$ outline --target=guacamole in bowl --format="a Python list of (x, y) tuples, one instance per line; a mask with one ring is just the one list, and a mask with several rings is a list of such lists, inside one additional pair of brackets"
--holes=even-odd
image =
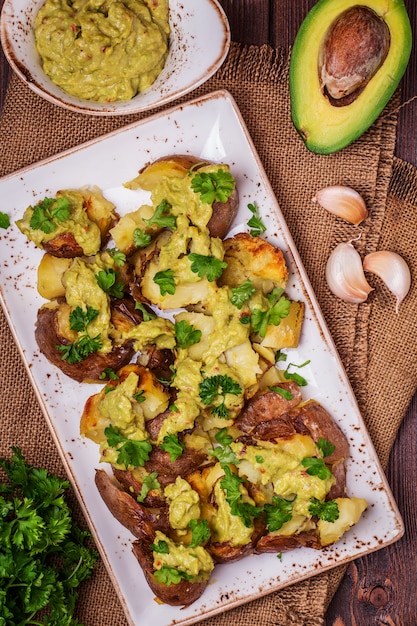
[(103, 102), (128, 100), (151, 86), (164, 67), (169, 51), (169, 0), (46, 0), (35, 17), (35, 36), (36, 46), (42, 61), (43, 69), (53, 82), (68, 93), (81, 98)]

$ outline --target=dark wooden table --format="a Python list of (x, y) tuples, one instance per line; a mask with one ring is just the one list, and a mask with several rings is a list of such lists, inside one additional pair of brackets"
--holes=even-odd
[[(387, 473), (394, 494), (405, 522), (406, 532), (402, 540), (389, 547), (357, 560), (351, 564), (336, 595), (329, 608), (326, 622), (327, 626), (417, 626), (417, 620), (417, 393), (410, 406), (393, 448)], [(273, 46), (291, 46), (298, 28), (309, 9), (315, 4), (314, 0), (219, 0), (229, 18), (233, 40), (256, 45), (267, 43)], [(396, 151), (398, 157), (417, 166), (417, 42), (415, 38), (411, 61), (401, 84), (402, 101), (404, 105), (399, 114)], [(1, 52), (0, 57), (0, 112), (3, 104), (10, 71)], [(416, 0), (405, 0), (413, 30), (417, 35), (417, 13)]]

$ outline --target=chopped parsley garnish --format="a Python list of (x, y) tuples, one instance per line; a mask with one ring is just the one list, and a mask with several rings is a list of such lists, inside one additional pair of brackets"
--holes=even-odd
[(180, 570), (170, 567), (164, 564), (161, 568), (154, 571), (154, 575), (158, 582), (168, 586), (172, 584), (176, 584), (180, 583), (183, 579), (187, 580), (191, 580), (192, 577), (186, 573)]
[(170, 461), (173, 462), (182, 455), (185, 446), (178, 438), (177, 434), (169, 434), (164, 437), (163, 441), (160, 445), (161, 449), (166, 452), (169, 453)]
[(159, 554), (168, 554), (169, 552), (169, 548), (168, 543), (164, 540), (159, 540), (156, 544), (154, 543), (150, 544), (150, 548), (151, 548), (153, 552), (155, 552)]
[(253, 285), (252, 281), (247, 280), (237, 287), (231, 289), (231, 303), (239, 309), (241, 309), (244, 303), (249, 300), (252, 295), (257, 292)]
[(328, 478), (332, 478), (332, 474), (330, 469), (326, 465), (323, 459), (318, 458), (314, 457), (305, 457), (301, 462), (302, 465), (307, 468), (306, 470), (308, 474), (312, 476), (316, 476), (322, 480), (326, 480)]
[(248, 204), (248, 208), (252, 214), (252, 216), (247, 223), (250, 228), (250, 234), (253, 236), (259, 236), (266, 231), (266, 227), (263, 223), (259, 215), (258, 208), (255, 202)]
[(73, 330), (83, 334), (73, 343), (68, 345), (57, 345), (57, 350), (62, 353), (62, 359), (67, 361), (70, 365), (81, 361), (89, 355), (96, 352), (102, 348), (102, 341), (100, 335), (91, 338), (88, 332), (88, 325), (98, 316), (99, 311), (88, 306), (85, 312), (79, 305), (71, 312), (69, 317), (70, 321), (70, 328)]
[(116, 265), (120, 267), (124, 265), (126, 262), (126, 255), (122, 252), (116, 248), (108, 248), (106, 251), (113, 259)]
[(327, 439), (320, 437), (316, 443), (317, 448), (319, 449), (323, 456), (324, 457), (330, 457), (333, 453), (335, 449), (335, 446), (330, 442)]
[(215, 438), (220, 445), (215, 447), (211, 450), (209, 450), (209, 454), (214, 457), (222, 464), (239, 464), (240, 462), (236, 455), (232, 450), (230, 446), (233, 440), (232, 436), (228, 434), (227, 428), (222, 428), (216, 433)]
[(154, 311), (149, 311), (145, 306), (145, 305), (139, 302), (135, 302), (135, 309), (141, 311), (143, 317), (143, 321), (151, 321), (149, 320), (154, 319), (157, 317), (155, 313), (152, 312)]
[(176, 338), (177, 346), (181, 348), (188, 348), (193, 345), (200, 342), (202, 333), (200, 330), (194, 328), (194, 326), (190, 324), (186, 320), (182, 320), (174, 323), (174, 329)]
[(13, 454), (10, 459), (0, 459), (0, 466), (4, 471), (7, 481), (0, 484), (0, 622), (4, 624), (35, 624), (39, 626), (57, 624), (78, 624), (74, 616), (78, 594), (78, 588), (83, 581), (90, 578), (99, 554), (85, 542), (91, 538), (90, 533), (81, 529), (74, 520), (66, 499), (66, 492), (69, 488), (69, 482), (43, 469), (28, 465), (18, 447), (12, 447)]
[(276, 386), (269, 386), (269, 389), (275, 393), (276, 393), (280, 395), (285, 399), (287, 400), (291, 400), (293, 398), (293, 394), (287, 389), (283, 388), (278, 385)]
[(160, 204), (157, 206), (153, 215), (150, 219), (144, 219), (144, 222), (148, 225), (154, 224), (164, 228), (176, 229), (176, 216), (170, 214), (170, 212), (172, 205), (165, 200), (162, 200)]
[(309, 511), (311, 514), (317, 516), (318, 518), (328, 522), (335, 522), (339, 517), (339, 509), (338, 504), (336, 500), (331, 500), (323, 502), (315, 498), (311, 498), (310, 502)]
[(144, 230), (139, 228), (135, 228), (133, 232), (133, 242), (136, 248), (142, 248), (146, 247), (151, 243), (152, 239), (151, 235), (150, 234), (145, 232)]
[(310, 363), (310, 360), (308, 360), (301, 365), (297, 365), (292, 363), (288, 364), (287, 368), (283, 373), (285, 379), (289, 380), (293, 380), (299, 386), (307, 386), (308, 382), (305, 378), (295, 372), (289, 372), (289, 369), (292, 367), (302, 368)]
[(146, 399), (144, 390), (143, 389), (133, 395), (133, 399), (138, 403), (141, 403), (145, 401)]
[(272, 504), (266, 504), (264, 508), (266, 515), (267, 526), (269, 532), (273, 532), (279, 530), (284, 524), (292, 519), (292, 506), (293, 500), (287, 500), (281, 497), (274, 495), (272, 499)]
[(0, 211), (0, 228), (7, 229), (10, 225), (10, 220), (9, 216), (5, 213)]
[(127, 468), (130, 466), (134, 467), (143, 466), (149, 458), (149, 455), (152, 449), (152, 445), (147, 440), (135, 440), (129, 439), (120, 433), (119, 430), (112, 425), (109, 425), (104, 431), (109, 447), (113, 448), (118, 452), (117, 461), (118, 464), (123, 465)]
[(223, 271), (227, 267), (227, 263), (212, 256), (207, 256), (195, 253), (190, 253), (188, 257), (191, 263), (191, 270), (201, 278), (205, 276), (210, 283), (220, 277)]
[(168, 294), (172, 295), (175, 294), (175, 284), (174, 271), (170, 269), (166, 270), (160, 271), (154, 275), (153, 280), (159, 287), (161, 296)]
[(244, 525), (249, 528), (252, 524), (252, 518), (261, 515), (263, 510), (262, 508), (256, 507), (243, 499), (243, 495), (240, 490), (241, 483), (245, 482), (244, 479), (233, 473), (227, 465), (222, 465), (225, 475), (220, 481), (220, 485), (226, 494), (226, 499), (230, 507), (232, 514), (240, 517)]
[(99, 379), (103, 379), (108, 378), (111, 380), (117, 380), (120, 378), (119, 377), (115, 371), (111, 368), (105, 368), (101, 374), (99, 375)]
[(152, 490), (156, 490), (160, 488), (160, 484), (157, 479), (158, 475), (157, 472), (152, 472), (143, 479), (141, 490), (137, 498), (137, 502), (143, 502), (148, 494)]
[(229, 412), (225, 405), (226, 395), (231, 394), (237, 396), (242, 394), (242, 389), (238, 382), (226, 375), (215, 375), (204, 379), (200, 384), (199, 391), (200, 398), (205, 405), (213, 404), (216, 399), (220, 397), (222, 401), (218, 405), (213, 407), (212, 414), (213, 414), (226, 419), (228, 418)]
[(192, 538), (189, 547), (196, 547), (208, 541), (211, 533), (208, 524), (208, 520), (204, 519), (200, 521), (192, 519), (189, 524), (192, 531)]
[(123, 282), (117, 280), (119, 274), (110, 268), (106, 270), (101, 270), (95, 275), (98, 286), (106, 293), (109, 295), (119, 299), (123, 298), (124, 294), (124, 286)]
[(192, 189), (195, 193), (199, 193), (202, 202), (212, 204), (216, 201), (221, 202), (226, 202), (233, 192), (235, 187), (235, 180), (231, 174), (223, 169), (220, 169), (215, 172), (200, 172), (194, 175), (191, 184)]
[(61, 223), (70, 218), (70, 204), (68, 199), (64, 197), (60, 197), (55, 199), (46, 197), (35, 206), (30, 221), (30, 227), (34, 230), (41, 230), (48, 235), (57, 229), (57, 223)]
[(283, 295), (283, 289), (274, 288), (266, 297), (270, 307), (265, 311), (255, 308), (251, 314), (251, 319), (252, 331), (261, 337), (265, 337), (268, 325), (273, 325), (278, 326), (283, 318), (287, 317), (290, 309), (291, 301)]

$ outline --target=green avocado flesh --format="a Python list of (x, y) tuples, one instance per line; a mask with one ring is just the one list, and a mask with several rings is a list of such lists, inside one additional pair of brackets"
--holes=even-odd
[[(307, 15), (298, 32), (293, 46), (290, 63), (290, 84), (291, 112), (293, 123), (309, 150), (318, 154), (329, 154), (339, 151), (360, 137), (378, 117), (395, 91), (406, 69), (411, 52), (412, 38), (411, 26), (403, 0), (364, 0), (360, 2), (349, 0), (319, 0)], [(320, 82), (319, 73), (319, 59), (322, 46), (329, 29), (339, 15), (347, 10), (357, 6), (370, 8), (384, 21), (389, 30), (390, 43), (387, 55), (380, 66), (363, 89), (351, 103), (344, 106), (336, 106), (331, 103)]]

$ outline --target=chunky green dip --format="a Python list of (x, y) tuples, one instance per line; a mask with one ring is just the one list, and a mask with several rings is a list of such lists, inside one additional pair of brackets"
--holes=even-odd
[(70, 94), (81, 98), (103, 102), (127, 100), (151, 86), (163, 68), (168, 54), (169, 38), (169, 0), (46, 0), (35, 18), (35, 36), (37, 48), (42, 60), (43, 69), (53, 82)]

